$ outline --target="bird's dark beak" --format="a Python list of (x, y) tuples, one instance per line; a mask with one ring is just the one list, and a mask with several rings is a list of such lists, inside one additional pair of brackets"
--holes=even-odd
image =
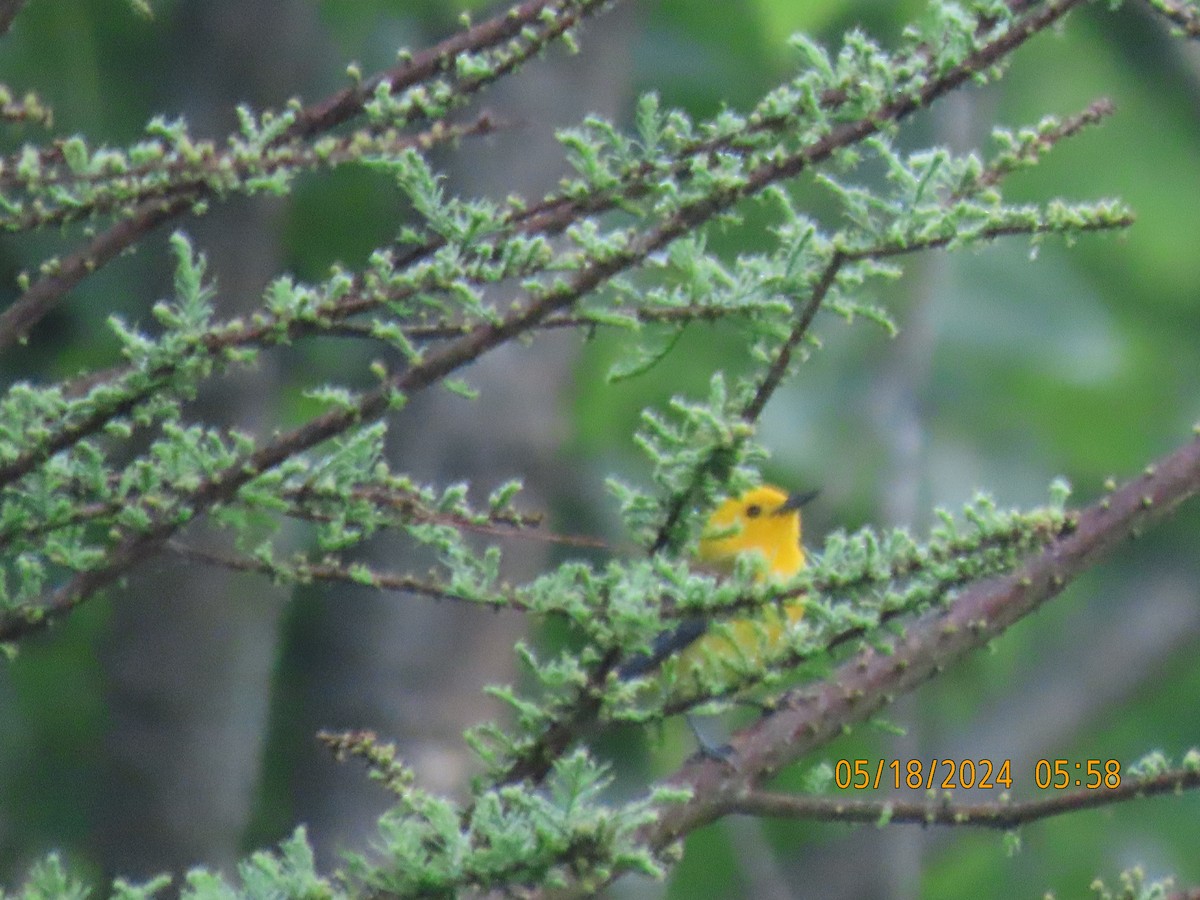
[(794, 492), (788, 496), (784, 503), (774, 511), (774, 515), (781, 515), (796, 511), (812, 500), (820, 493), (819, 489), (805, 492)]

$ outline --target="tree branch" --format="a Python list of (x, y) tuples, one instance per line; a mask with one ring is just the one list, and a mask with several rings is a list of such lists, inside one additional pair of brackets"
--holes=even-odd
[(891, 797), (880, 799), (849, 798), (842, 796), (790, 794), (771, 791), (753, 790), (731, 799), (723, 813), (789, 819), (863, 823), (886, 823), (978, 827), (1007, 830), (1044, 819), (1146, 797), (1200, 788), (1200, 770), (1180, 768), (1152, 776), (1123, 779), (1118, 787), (1055, 792), (1043, 798), (1024, 801), (1000, 800), (994, 803), (955, 803), (948, 795), (936, 800), (908, 801)]
[(26, 0), (0, 0), (0, 35), (6, 34), (11, 27), (13, 21), (25, 4)]

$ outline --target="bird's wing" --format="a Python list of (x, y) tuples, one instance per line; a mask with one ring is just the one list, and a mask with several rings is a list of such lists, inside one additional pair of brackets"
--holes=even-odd
[(675, 628), (662, 632), (655, 639), (649, 653), (636, 655), (621, 665), (617, 670), (618, 676), (622, 681), (643, 675), (653, 670), (666, 659), (684, 650), (704, 634), (708, 627), (708, 621), (700, 618), (684, 620)]

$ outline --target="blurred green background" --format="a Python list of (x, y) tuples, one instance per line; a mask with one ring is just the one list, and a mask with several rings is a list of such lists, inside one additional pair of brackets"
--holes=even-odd
[[(966, 90), (910, 123), (902, 146), (987, 147), (991, 127), (1031, 124), (1045, 114), (1072, 115), (1101, 95), (1116, 103), (1116, 116), (1057, 148), (1040, 166), (1010, 178), (1005, 193), (1016, 199), (1121, 197), (1139, 216), (1128, 234), (1037, 245), (1008, 240), (976, 252), (908, 259), (903, 280), (867, 287), (902, 327), (895, 340), (870, 325), (818, 319), (823, 348), (769, 406), (761, 434), (773, 454), (766, 476), (782, 485), (823, 491), (806, 519), (806, 544), (818, 553), (825, 533), (869, 523), (927, 529), (934, 505), (958, 508), (983, 488), (1002, 506), (1042, 504), (1052, 478), (1065, 476), (1081, 505), (1186, 439), (1200, 414), (1200, 57), (1135, 3), (1115, 12), (1091, 6), (1019, 52), (999, 85)], [(1199, 741), (1200, 659), (1200, 510), (1185, 507), (1174, 519), (1116, 554), (1000, 641), (898, 704), (887, 718), (905, 731), (865, 726), (780, 778), (782, 786), (800, 786), (816, 765), (841, 759), (1013, 759), (1014, 796), (1034, 796), (1033, 764), (1043, 758), (1134, 760), (1157, 748), (1176, 758)], [(233, 119), (220, 99), (205, 106), (205, 78), (220, 59), (205, 36), (250, 32), (293, 63), (226, 73), (253, 104), (278, 106), (295, 93), (310, 101), (341, 85), (345, 63), (357, 60), (366, 72), (390, 64), (397, 47), (434, 41), (454, 30), (459, 6), (413, 0), (209, 5), (202, 0), (156, 0), (153, 20), (140, 19), (112, 0), (79, 0), (71, 5), (30, 3), (0, 43), (0, 79), (18, 93), (34, 88), (55, 108), (57, 134), (84, 133), (93, 144), (129, 142), (155, 113), (188, 115), (198, 133), (220, 134)], [(1111, 881), (1128, 864), (1200, 883), (1194, 836), (1200, 799), (1191, 795), (1142, 801), (1029, 826), (1014, 857), (996, 833), (734, 821), (697, 833), (669, 883), (622, 882), (617, 897), (1009, 897), (1013, 892), (1080, 896), (1097, 874)], [(114, 727), (103, 646), (121, 602), (119, 591), (23, 649), (0, 673), (0, 873), (7, 884), (50, 848), (96, 877), (125, 870), (104, 835), (116, 820), (105, 747)], [(790, 72), (789, 33), (802, 29), (835, 46), (844, 30), (858, 26), (890, 45), (923, 3), (660, 0), (629, 13), (619, 48), (579, 38), (628, 111), (637, 92), (650, 89), (696, 115), (747, 105)], [(559, 530), (616, 535), (605, 475), (646, 476), (630, 438), (640, 410), (677, 394), (702, 395), (712, 370), (746, 364), (734, 330), (700, 327), (689, 332), (666, 361), (643, 376), (610, 386), (603, 377), (624, 336), (603, 335), (570, 344), (571, 388), (563, 399), (557, 469), (546, 476)], [(304, 595), (282, 607), (268, 662), (270, 690), (245, 815), (226, 817), (226, 845), (236, 853), (280, 839), (303, 814), (297, 746), (312, 743), (302, 724), (309, 650), (322, 626)], [(259, 227), (272, 229), (280, 269), (316, 279), (337, 259), (352, 267), (397, 231), (403, 204), (370, 173), (306, 178), (287, 201), (271, 201)], [(78, 290), (27, 346), (0, 359), (4, 379), (63, 377), (111, 359), (101, 323), (114, 310), (136, 320), (169, 287), (170, 267), (159, 235)], [(6, 237), (0, 244), (0, 281), (10, 302), (15, 273), (69, 243), (71, 234)], [(318, 345), (282, 369), (281, 381), (363, 377), (339, 352)], [(689, 749), (675, 738), (629, 751), (641, 767), (668, 772)], [(762, 240), (749, 227), (711, 234), (710, 243), (731, 255)], [(283, 8), (305, 27), (286, 33), (267, 8)], [(273, 415), (292, 421), (306, 409), (284, 400)], [(40, 135), (7, 129), (7, 151)], [(497, 153), (525, 136), (515, 133), (492, 138)]]

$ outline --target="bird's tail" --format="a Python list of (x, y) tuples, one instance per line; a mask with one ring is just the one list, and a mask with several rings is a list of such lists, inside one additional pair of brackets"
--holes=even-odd
[(660, 633), (654, 640), (650, 652), (636, 655), (625, 662), (617, 669), (618, 676), (622, 681), (641, 676), (656, 669), (664, 660), (684, 650), (699, 638), (708, 629), (708, 621), (701, 619), (690, 619), (684, 621), (675, 628)]

